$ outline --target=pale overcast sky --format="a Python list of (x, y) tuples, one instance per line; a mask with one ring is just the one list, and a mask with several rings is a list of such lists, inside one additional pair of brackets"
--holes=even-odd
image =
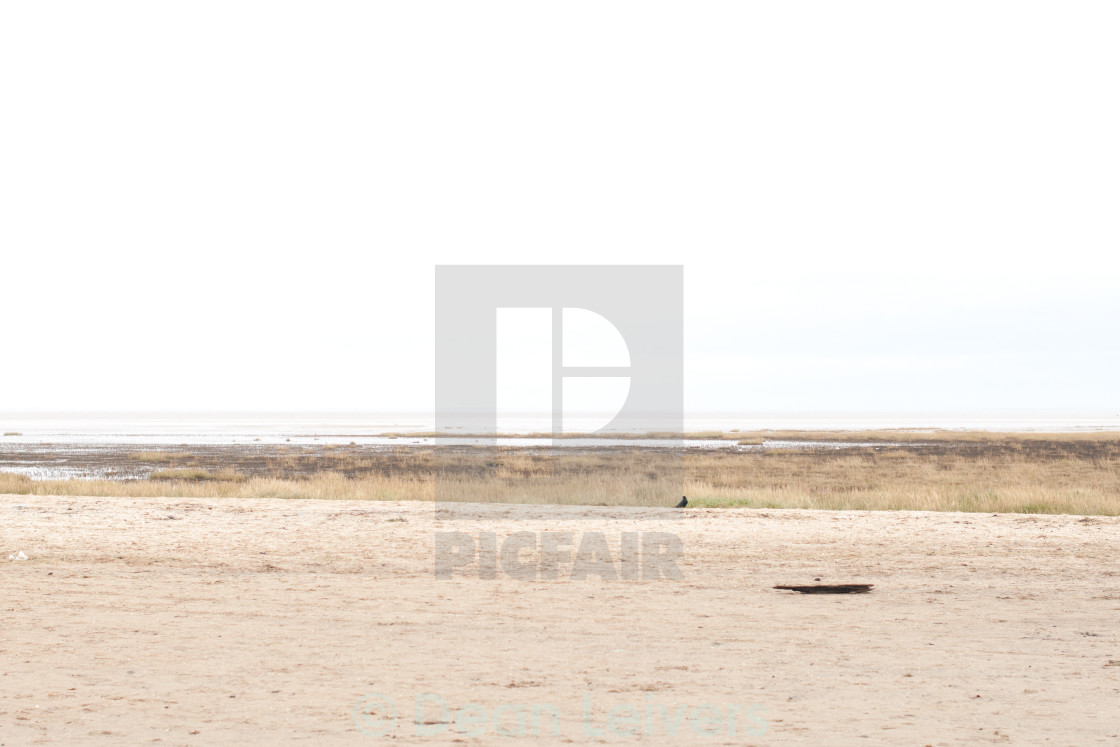
[(0, 363), (0, 410), (427, 410), (432, 406), (433, 277), (436, 264), (681, 264), (685, 267), (686, 407), (689, 411), (1071, 409), (1120, 412), (1120, 96), (1120, 6), (1110, 2), (785, 3), (187, 2), (5, 3), (0, 10), (0, 305), (5, 332)]

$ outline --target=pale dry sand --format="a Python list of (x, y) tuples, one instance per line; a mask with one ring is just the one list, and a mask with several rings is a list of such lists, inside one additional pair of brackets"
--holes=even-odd
[[(499, 727), (517, 729), (517, 704), (555, 707), (557, 736), (525, 737), (523, 743), (647, 742), (657, 744), (1117, 744), (1120, 733), (1120, 520), (1061, 516), (763, 510), (668, 510), (534, 506), (479, 506), (470, 521), (436, 522), (430, 504), (348, 501), (131, 499), (0, 496), (0, 744), (250, 744), (503, 743), (490, 725), (476, 738), (441, 724), (435, 709), (422, 719), (438, 736), (416, 736), (413, 712), (417, 695), (434, 692), (456, 709), (474, 701), (492, 712), (505, 703)], [(605, 532), (616, 546), (621, 531), (675, 532), (683, 539), (682, 580), (626, 582), (433, 579), (433, 537), (436, 530)], [(394, 699), (397, 726), (380, 740), (360, 732), (354, 706), (375, 691)], [(825, 582), (873, 582), (873, 593), (849, 596), (804, 596), (770, 589), (777, 583), (810, 583), (818, 576)], [(719, 708), (721, 734), (700, 738), (685, 720), (674, 738), (667, 735), (679, 707)], [(637, 738), (603, 733), (609, 709), (629, 705), (639, 708)], [(586, 726), (582, 711), (587, 697), (593, 710)], [(737, 707), (734, 737), (726, 721)], [(21, 549), (30, 560), (6, 561)]]

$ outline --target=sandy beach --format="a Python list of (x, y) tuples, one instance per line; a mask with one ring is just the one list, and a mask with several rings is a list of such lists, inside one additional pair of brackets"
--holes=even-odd
[[(0, 496), (0, 741), (3, 745), (101, 743), (489, 744), (519, 739), (525, 743), (900, 744), (1115, 744), (1120, 737), (1120, 519), (1100, 517), (943, 513), (478, 505), (463, 521), (438, 521), (430, 503), (243, 499), (160, 499)], [(487, 579), (465, 567), (449, 579), (434, 579), (434, 537), (444, 531), (481, 534), (572, 532), (575, 539), (600, 532), (617, 559), (622, 532), (664, 532), (681, 538), (680, 580), (607, 581), (571, 578), (563, 564), (556, 580)], [(871, 583), (871, 594), (805, 595), (771, 589), (773, 585), (814, 583)], [(22, 550), (28, 560), (6, 560)]]

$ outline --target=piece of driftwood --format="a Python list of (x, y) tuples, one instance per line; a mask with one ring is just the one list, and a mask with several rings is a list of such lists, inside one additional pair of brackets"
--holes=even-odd
[(783, 590), (790, 590), (805, 594), (843, 594), (868, 593), (872, 588), (873, 584), (843, 584), (839, 585), (817, 585), (799, 586), (777, 585), (772, 588)]

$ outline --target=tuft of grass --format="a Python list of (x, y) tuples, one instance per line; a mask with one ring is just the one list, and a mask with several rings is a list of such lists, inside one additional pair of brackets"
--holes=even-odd
[(150, 475), (150, 479), (155, 480), (167, 480), (190, 481), (209, 480), (213, 479), (213, 474), (207, 470), (202, 469), (182, 468), (172, 469), (156, 470)]
[(161, 463), (189, 459), (195, 456), (188, 452), (177, 452), (149, 451), (147, 452), (135, 452), (128, 455), (129, 460), (138, 461), (144, 463)]
[(225, 469), (215, 472), (204, 469), (192, 468), (171, 469), (157, 470), (151, 474), (150, 480), (163, 481), (197, 482), (202, 481), (236, 483), (242, 482), (247, 478), (232, 469)]
[(9, 473), (0, 473), (0, 493), (16, 495), (23, 495), (32, 494), (34, 483), (28, 476), (24, 475)]
[(5, 432), (3, 435), (6, 437), (16, 437), (24, 435), (20, 432)]

